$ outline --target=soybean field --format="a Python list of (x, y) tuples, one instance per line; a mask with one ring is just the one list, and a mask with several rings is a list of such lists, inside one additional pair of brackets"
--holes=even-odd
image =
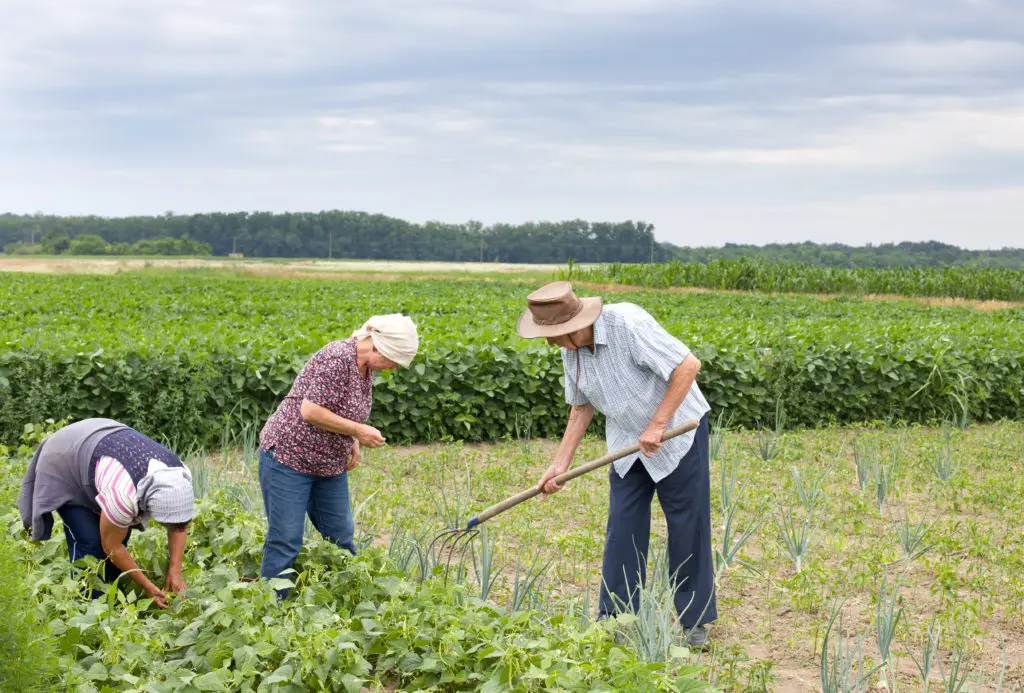
[[(700, 385), (712, 406), (712, 528), (720, 619), (708, 629), (714, 644), (708, 652), (690, 651), (673, 619), (663, 566), (664, 519), (653, 505), (651, 575), (638, 615), (598, 623), (594, 617), (607, 510), (607, 470), (579, 478), (554, 497), (531, 500), (490, 521), (467, 553), (452, 561), (428, 548), (431, 535), (538, 481), (566, 424), (560, 359), (550, 346), (517, 338), (514, 325), (534, 285), (508, 280), (272, 278), (232, 274), (143, 272), (112, 275), (0, 275), (0, 496), (5, 502), (0, 559), (13, 577), (0, 588), (12, 617), (1, 673), (22, 690), (145, 691), (553, 691), (1006, 691), (1024, 687), (1024, 328), (1024, 308), (989, 310), (857, 298), (603, 290), (605, 302), (631, 301), (645, 308), (701, 358)], [(200, 504), (185, 559), (186, 593), (161, 612), (125, 583), (95, 601), (78, 598), (91, 577), (70, 575), (62, 540), (33, 544), (24, 539), (13, 503), (31, 447), (63, 420), (110, 415), (174, 446), (191, 467)], [(257, 431), (308, 356), (329, 340), (345, 338), (371, 313), (409, 313), (420, 327), (421, 351), (412, 366), (377, 378), (372, 420), (390, 444), (368, 451), (351, 480), (360, 554), (354, 559), (312, 533), (297, 565), (295, 600), (278, 604), (269, 585), (250, 581), (258, 572), (265, 522), (256, 474)], [(131, 541), (143, 569), (162, 576), (166, 554), (163, 532), (146, 531)], [(595, 421), (575, 463), (603, 455), (602, 421)]]

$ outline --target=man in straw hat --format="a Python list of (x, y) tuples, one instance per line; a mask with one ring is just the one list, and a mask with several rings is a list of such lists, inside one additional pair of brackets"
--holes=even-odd
[[(605, 415), (608, 450), (639, 444), (643, 456), (616, 459), (610, 472), (610, 499), (603, 564), (599, 615), (603, 619), (627, 606), (635, 612), (639, 604), (638, 583), (645, 581), (650, 529), (651, 502), (656, 491), (668, 526), (669, 573), (676, 580), (675, 606), (691, 647), (707, 647), (705, 625), (717, 618), (710, 530), (710, 508), (708, 404), (695, 381), (702, 364), (681, 341), (672, 336), (639, 306), (629, 303), (603, 305), (601, 297), (578, 298), (568, 282), (554, 282), (527, 296), (527, 306), (518, 323), (518, 334), (525, 338), (546, 338), (548, 344), (560, 346), (565, 376), (565, 397), (571, 408), (566, 429), (556, 456), (537, 484), (545, 497), (560, 490), (553, 478), (567, 471), (596, 409)], [(661, 433), (692, 418), (700, 421), (698, 429), (662, 443)]]

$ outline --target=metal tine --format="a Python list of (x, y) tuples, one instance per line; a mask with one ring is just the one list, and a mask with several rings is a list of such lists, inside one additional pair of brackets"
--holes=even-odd
[[(443, 531), (435, 537), (428, 546), (427, 556), (436, 556), (439, 563), (447, 552), (447, 558), (445, 568), (445, 583), (447, 581), (453, 559), (459, 544), (463, 542), (459, 553), (464, 556), (469, 547), (472, 540), (479, 532), (479, 530), (457, 529)], [(434, 545), (439, 543), (436, 554), (434, 552)]]
[[(458, 551), (460, 561), (464, 560), (465, 555), (469, 548), (473, 539), (480, 532), (476, 530), (464, 530), (448, 545), (448, 559), (446, 563), (445, 574), (445, 583), (447, 581), (452, 561)], [(457, 547), (461, 541), (462, 543), (461, 547)]]

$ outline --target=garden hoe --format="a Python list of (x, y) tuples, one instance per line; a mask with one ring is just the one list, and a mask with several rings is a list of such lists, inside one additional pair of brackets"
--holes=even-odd
[[(541, 489), (535, 486), (489, 507), (468, 520), (466, 527), (446, 530), (434, 537), (428, 548), (428, 555), (433, 555), (433, 546), (439, 542), (438, 557), (443, 556), (446, 551), (448, 556), (445, 572), (446, 579), (451, 562), (457, 546), (461, 544), (461, 553), (465, 552), (474, 538), (479, 532), (478, 526), (495, 516), (541, 493)], [(640, 451), (639, 443), (610, 452), (598, 459), (586, 463), (555, 477), (554, 481), (559, 485), (607, 465), (614, 461)], [(692, 420), (664, 432), (661, 438), (663, 442), (696, 429), (700, 422), (696, 420)]]

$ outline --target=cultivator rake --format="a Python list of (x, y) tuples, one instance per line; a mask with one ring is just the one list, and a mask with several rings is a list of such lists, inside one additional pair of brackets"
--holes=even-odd
[[(454, 528), (448, 529), (435, 536), (428, 547), (428, 556), (433, 558), (435, 544), (438, 548), (436, 565), (445, 560), (445, 582), (454, 558), (457, 554), (461, 563), (473, 540), (481, 532), (477, 528), (483, 523), (495, 516), (541, 493), (541, 488), (532, 487), (491, 506), (469, 520), (465, 528)], [(612, 452), (600, 458), (589, 462), (555, 477), (554, 481), (560, 486), (569, 481), (592, 471), (605, 466), (616, 460), (641, 451), (638, 443)], [(663, 433), (662, 442), (696, 429), (699, 425), (699, 420), (690, 420)], [(447, 552), (447, 559), (443, 559)]]

